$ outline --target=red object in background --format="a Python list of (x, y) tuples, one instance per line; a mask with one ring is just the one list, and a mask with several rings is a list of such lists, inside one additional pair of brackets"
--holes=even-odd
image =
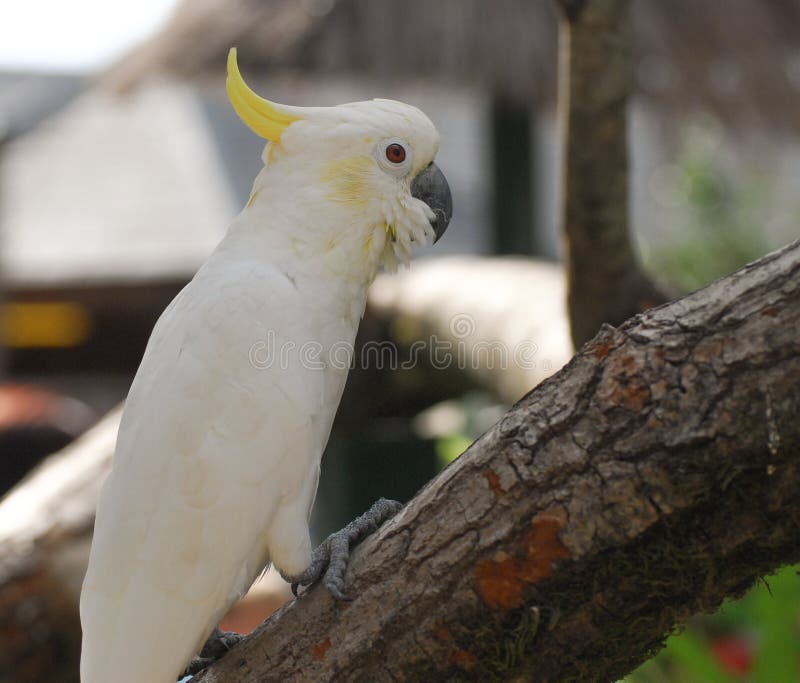
[(34, 386), (18, 384), (0, 384), (0, 496), (21, 479), (46, 456), (61, 449), (91, 425), (97, 419), (93, 411), (80, 401)]
[(751, 671), (754, 655), (754, 649), (751, 639), (742, 635), (730, 635), (716, 638), (711, 643), (711, 650), (715, 659), (727, 673), (743, 677)]
[(289, 585), (281, 579), (275, 570), (271, 569), (254, 585), (245, 597), (230, 610), (220, 623), (220, 628), (224, 631), (232, 631), (244, 634), (249, 633), (292, 597)]

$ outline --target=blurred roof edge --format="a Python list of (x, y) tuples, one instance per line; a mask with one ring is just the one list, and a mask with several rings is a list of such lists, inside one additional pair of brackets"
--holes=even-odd
[[(223, 78), (227, 49), (237, 45), (243, 69), (267, 71), (286, 67), (315, 75), (336, 74), (370, 75), (389, 82), (422, 76), (483, 87), (500, 97), (520, 102), (549, 101), (554, 94), (557, 62), (555, 15), (551, 0), (444, 0), (435, 3), (424, 0), (245, 0), (184, 0), (164, 29), (116, 63), (103, 77), (104, 86), (120, 91), (129, 90), (156, 73), (191, 79)], [(717, 0), (632, 0), (637, 91), (673, 112), (691, 105), (710, 109), (727, 122), (752, 122), (797, 130), (800, 122), (800, 4), (794, 0), (727, 0), (723, 13)]]
[(5, 143), (30, 131), (50, 116), (67, 105), (84, 90), (88, 79), (78, 75), (16, 70), (0, 71), (0, 142)]
[(238, 205), (219, 160), (218, 149), (209, 135), (206, 116), (196, 91), (188, 84), (161, 83), (154, 79), (124, 99), (98, 88), (88, 88), (44, 121), (4, 144), (0, 160), (2, 241), (0, 267), (5, 285), (15, 288), (95, 287), (111, 282), (131, 284), (189, 279), (218, 242)]

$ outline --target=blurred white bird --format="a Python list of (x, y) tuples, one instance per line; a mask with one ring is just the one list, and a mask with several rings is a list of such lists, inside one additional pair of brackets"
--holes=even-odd
[(81, 597), (82, 640), (81, 679), (84, 683), (173, 683), (228, 611), (270, 561), (288, 580), (306, 585), (323, 576), (332, 594), (343, 598), (343, 578), (350, 546), (397, 510), (397, 504), (381, 500), (367, 514), (312, 552), (308, 524), (317, 485), (320, 461), (345, 383), (352, 348), (370, 284), (382, 264), (391, 269), (408, 258), (412, 245), (433, 242), (445, 231), (452, 211), (448, 182), (433, 162), (440, 142), (435, 127), (419, 109), (396, 101), (378, 100), (320, 108), (288, 107), (261, 99), (244, 84), (231, 49), (227, 85), (230, 100), (243, 122), (268, 141), (250, 199), (204, 266), (162, 314), (153, 331), (130, 391), (121, 424), (112, 469), (99, 501), (91, 555)]

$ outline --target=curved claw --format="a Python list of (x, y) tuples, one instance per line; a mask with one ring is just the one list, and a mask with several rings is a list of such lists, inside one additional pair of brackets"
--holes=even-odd
[(223, 656), (243, 639), (244, 635), (233, 632), (226, 632), (216, 627), (201, 650), (198, 656), (194, 657), (183, 673), (184, 676), (193, 676), (201, 672)]
[(339, 531), (328, 536), (312, 553), (311, 561), (308, 568), (298, 575), (283, 575), (284, 579), (291, 584), (293, 594), (297, 597), (299, 587), (311, 585), (323, 577), (326, 588), (334, 598), (343, 601), (349, 601), (353, 598), (344, 592), (345, 576), (351, 549), (398, 512), (402, 508), (402, 504), (396, 501), (381, 498), (366, 512)]
[(193, 677), (213, 664), (215, 660), (211, 658), (206, 658), (195, 656), (183, 672), (183, 676), (191, 676)]

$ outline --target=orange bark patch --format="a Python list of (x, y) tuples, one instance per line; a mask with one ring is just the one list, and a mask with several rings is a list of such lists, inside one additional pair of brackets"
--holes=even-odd
[(638, 364), (637, 360), (633, 355), (627, 354), (622, 354), (615, 357), (611, 367), (619, 374), (632, 375), (638, 368)]
[(609, 342), (604, 342), (596, 344), (593, 350), (596, 359), (601, 360), (605, 359), (608, 355), (613, 345)]
[(597, 392), (598, 398), (613, 406), (620, 407), (633, 411), (640, 411), (650, 399), (650, 389), (638, 376), (639, 372), (647, 361), (643, 354), (616, 353), (610, 358), (607, 365), (607, 370)]
[(660, 347), (656, 347), (648, 353), (648, 359), (649, 363), (653, 368), (660, 369), (664, 367), (665, 363), (665, 353), (664, 349)]
[(477, 663), (477, 657), (473, 654), (465, 650), (456, 648), (450, 653), (450, 661), (463, 670), (470, 671), (474, 668)]
[(549, 576), (556, 561), (570, 556), (569, 551), (560, 540), (559, 535), (566, 522), (564, 509), (556, 509), (538, 513), (531, 522), (532, 527), (525, 535), (520, 556), (513, 557), (503, 552), (496, 553), (492, 558), (482, 561), (476, 566), (475, 575), (479, 593), (486, 604), (492, 608), (511, 609), (518, 607), (522, 604), (524, 591), (527, 586)]
[(701, 342), (700, 342), (693, 352), (693, 358), (696, 362), (703, 363), (708, 363), (721, 356), (723, 352), (723, 344), (717, 340), (710, 340)]
[(623, 407), (632, 411), (637, 411), (641, 410), (650, 398), (650, 389), (645, 385), (641, 383), (627, 383), (619, 382), (615, 377), (614, 377), (598, 390), (598, 397), (614, 406)]
[(505, 489), (501, 485), (499, 476), (497, 474), (493, 469), (489, 469), (483, 472), (491, 490), (499, 497), (506, 493)]
[(453, 636), (444, 620), (440, 619), (435, 622), (432, 632), (435, 638), (444, 643), (450, 644), (451, 648), (448, 655), (449, 661), (463, 670), (470, 671), (474, 668), (477, 663), (477, 658), (474, 654), (455, 645)]
[[(615, 406), (637, 411), (642, 409), (650, 398), (650, 389), (639, 377), (639, 372), (648, 362), (644, 354), (638, 353), (624, 353), (620, 352), (609, 357), (605, 372), (602, 381), (597, 389), (597, 397), (601, 400)], [(651, 365), (659, 364), (657, 358), (653, 358)]]
[(443, 619), (439, 619), (435, 624), (433, 630), (433, 635), (438, 639), (444, 642), (448, 642), (453, 640), (452, 634)]
[(630, 410), (635, 411), (641, 410), (647, 402), (650, 396), (650, 391), (647, 386), (640, 384), (634, 384), (622, 388), (621, 395), (621, 405)]
[(329, 638), (324, 641), (312, 647), (311, 655), (313, 659), (317, 661), (321, 661), (326, 656), (327, 652), (332, 646), (331, 640)]

